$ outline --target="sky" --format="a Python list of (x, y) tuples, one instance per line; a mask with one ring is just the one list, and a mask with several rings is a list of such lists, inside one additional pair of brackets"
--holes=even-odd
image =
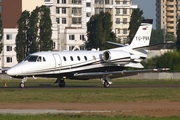
[(153, 19), (153, 27), (155, 30), (156, 26), (155, 28), (156, 24), (156, 10), (155, 12), (156, 6), (155, 7), (156, 0), (132, 0), (132, 1), (134, 5), (138, 5), (138, 6), (142, 11), (143, 9), (143, 15), (144, 17), (149, 19)]

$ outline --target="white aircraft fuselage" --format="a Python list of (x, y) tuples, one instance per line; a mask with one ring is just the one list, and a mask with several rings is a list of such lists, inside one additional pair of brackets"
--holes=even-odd
[(104, 85), (104, 87), (108, 87), (112, 83), (110, 78), (124, 77), (125, 76), (135, 75), (141, 72), (150, 72), (160, 70), (166, 70), (164, 69), (154, 69), (132, 70), (124, 70), (128, 67), (139, 68), (143, 68), (143, 66), (139, 63), (147, 57), (147, 51), (146, 49), (149, 45), (152, 28), (152, 20), (148, 20), (144, 20), (138, 30), (130, 45), (122, 45), (118, 43), (114, 43), (110, 42), (112, 44), (119, 46), (117, 48), (100, 51), (99, 50), (83, 51), (55, 51), (37, 52), (29, 55), (21, 62), (11, 68), (6, 73), (12, 77), (19, 78), (23, 78), (21, 84), (20, 82), (20, 87), (24, 87), (24, 83), (27, 77), (52, 77), (57, 78), (56, 84), (57, 82), (61, 88), (65, 86), (64, 78), (75, 79), (80, 79), (84, 80), (94, 78), (102, 78), (102, 82)]

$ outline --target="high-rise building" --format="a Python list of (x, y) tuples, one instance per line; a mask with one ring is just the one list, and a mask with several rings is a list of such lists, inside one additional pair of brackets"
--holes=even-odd
[(176, 34), (177, 22), (180, 16), (180, 1), (178, 0), (156, 0), (156, 28), (159, 29), (165, 29), (166, 32), (172, 34), (174, 34), (176, 37)]
[(71, 50), (74, 48), (78, 48), (83, 46), (84, 40), (86, 40), (86, 31), (87, 29), (86, 24), (89, 20), (92, 15), (100, 13), (101, 11), (108, 12), (112, 15), (112, 21), (113, 25), (112, 26), (112, 30), (116, 33), (116, 37), (120, 39), (122, 43), (126, 43), (127, 37), (129, 33), (128, 29), (130, 20), (131, 12), (132, 14), (132, 9), (137, 8), (137, 5), (132, 5), (132, 0), (45, 0), (45, 5), (50, 5), (51, 12), (52, 16), (52, 19), (54, 30), (56, 29), (58, 31), (59, 35), (57, 40), (54, 40), (54, 43), (55, 49), (60, 50)]

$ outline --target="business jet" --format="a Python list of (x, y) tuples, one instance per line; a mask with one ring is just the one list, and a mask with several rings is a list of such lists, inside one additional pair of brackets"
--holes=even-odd
[(9, 69), (7, 72), (8, 75), (15, 78), (23, 78), (19, 85), (21, 88), (25, 87), (25, 83), (28, 77), (34, 77), (32, 78), (41, 77), (48, 77), (57, 78), (55, 83), (59, 83), (59, 87), (65, 87), (65, 78), (71, 79), (86, 80), (96, 78), (100, 78), (104, 87), (107, 88), (112, 84), (111, 78), (115, 78), (134, 75), (137, 75), (138, 73), (149, 72), (169, 70), (165, 68), (153, 69), (127, 70), (125, 69), (129, 67), (136, 68), (145, 68), (139, 63), (147, 57), (147, 50), (149, 46), (150, 41), (150, 37), (152, 29), (152, 25), (153, 19), (145, 19), (138, 28), (137, 32), (130, 45), (125, 45), (112, 42), (108, 42), (119, 47), (111, 49), (101, 51), (97, 50), (83, 51), (55, 51), (37, 52), (29, 55), (21, 62)]

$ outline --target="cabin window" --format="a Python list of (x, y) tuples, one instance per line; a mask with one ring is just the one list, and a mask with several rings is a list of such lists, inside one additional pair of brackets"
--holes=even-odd
[(85, 56), (84, 57), (84, 58), (87, 62), (87, 57)]
[(64, 55), (63, 57), (64, 61), (66, 61), (66, 57)]
[(78, 56), (77, 57), (77, 58), (80, 62), (80, 57)]
[(42, 59), (40, 55), (37, 59), (37, 62), (41, 62), (42, 60)]
[(73, 57), (71, 55), (70, 57), (71, 61), (73, 61)]
[(46, 61), (44, 57), (43, 58), (44, 63)]

